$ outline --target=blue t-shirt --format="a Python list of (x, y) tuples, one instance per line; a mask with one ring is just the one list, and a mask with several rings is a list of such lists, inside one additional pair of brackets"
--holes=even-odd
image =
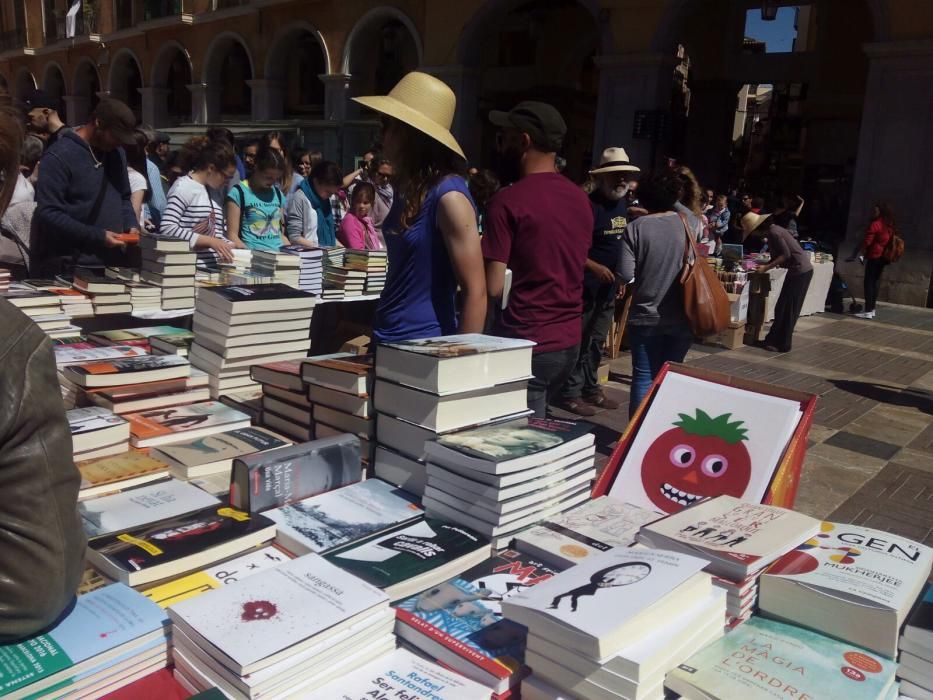
[(251, 250), (260, 250), (277, 252), (283, 244), (283, 228), (285, 197), (276, 185), (259, 195), (249, 187), (246, 180), (232, 187), (226, 199), (235, 203), (241, 210), (239, 239)]
[(418, 215), (406, 231), (400, 231), (400, 219), (405, 204), (398, 195), (383, 224), (383, 229), (388, 255), (388, 267), (386, 283), (376, 313), (373, 334), (377, 342), (397, 342), (456, 333), (458, 323), (455, 305), (455, 295), (458, 283), (451, 264), (443, 236), (436, 222), (437, 204), (444, 194), (453, 191), (462, 193), (473, 203), (466, 181), (459, 176), (450, 175), (429, 191)]

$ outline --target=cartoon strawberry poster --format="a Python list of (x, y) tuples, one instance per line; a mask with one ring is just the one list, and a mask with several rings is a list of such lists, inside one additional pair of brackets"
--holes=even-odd
[(728, 386), (671, 372), (665, 376), (608, 493), (614, 498), (668, 514), (674, 513), (703, 498), (727, 494), (751, 502), (761, 502), (779, 461), (801, 417), (801, 406), (797, 402)]

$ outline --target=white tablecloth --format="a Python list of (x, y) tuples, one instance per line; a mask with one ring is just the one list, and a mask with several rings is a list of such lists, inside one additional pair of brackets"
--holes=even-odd
[[(832, 263), (813, 263), (814, 273), (800, 315), (805, 316), (823, 312), (825, 308), (825, 301), (830, 287), (834, 267)], [(786, 274), (786, 270), (782, 268), (778, 268), (770, 270), (771, 282), (771, 290), (768, 298), (766, 312), (766, 320), (771, 321), (774, 317), (774, 311)]]

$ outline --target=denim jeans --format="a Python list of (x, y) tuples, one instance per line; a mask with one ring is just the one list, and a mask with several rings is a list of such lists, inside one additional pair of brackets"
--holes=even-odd
[(630, 394), (629, 415), (633, 415), (650, 389), (651, 384), (665, 362), (682, 362), (693, 341), (692, 335), (687, 328), (673, 328), (665, 332), (651, 332), (652, 330), (629, 324), (627, 329), (632, 358), (632, 382)]
[(545, 418), (548, 405), (558, 394), (574, 367), (579, 353), (579, 343), (569, 348), (562, 350), (534, 354), (532, 361), (532, 373), (534, 377), (528, 384), (528, 407), (534, 411), (534, 417)]
[(566, 401), (599, 396), (601, 392), (598, 382), (598, 370), (603, 354), (603, 350), (615, 313), (616, 284), (601, 285), (597, 290), (584, 289), (584, 304), (582, 320), (583, 334), (578, 357), (572, 372), (561, 390), (561, 398)]

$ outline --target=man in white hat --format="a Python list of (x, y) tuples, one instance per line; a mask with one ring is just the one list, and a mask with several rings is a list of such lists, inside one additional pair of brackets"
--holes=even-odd
[(631, 163), (623, 147), (611, 147), (604, 150), (598, 167), (590, 171), (596, 186), (590, 197), (594, 218), (592, 240), (585, 266), (583, 293), (582, 338), (578, 357), (574, 369), (561, 390), (559, 407), (581, 416), (593, 416), (598, 408), (617, 409), (619, 404), (605, 395), (598, 383), (597, 375), (603, 349), (614, 315), (616, 294), (619, 288), (616, 270), (621, 254), (622, 238), (628, 219), (628, 184), (641, 169)]

